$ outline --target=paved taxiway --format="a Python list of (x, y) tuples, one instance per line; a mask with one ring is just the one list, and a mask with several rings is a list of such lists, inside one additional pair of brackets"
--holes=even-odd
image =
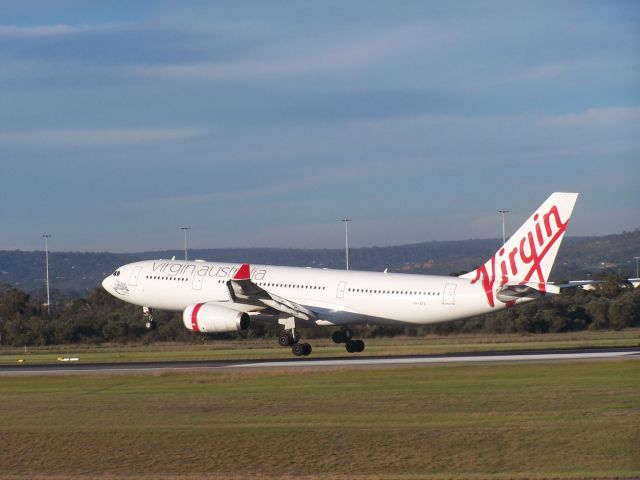
[(428, 355), (361, 357), (304, 358), (257, 360), (230, 360), (151, 362), (88, 364), (16, 365), (0, 365), (0, 375), (50, 374), (71, 373), (150, 373), (162, 371), (191, 370), (239, 370), (285, 368), (310, 368), (317, 369), (335, 367), (365, 367), (463, 363), (468, 364), (491, 363), (535, 362), (626, 358), (640, 359), (640, 347), (626, 347), (622, 348), (605, 348), (558, 350), (543, 350), (480, 352)]

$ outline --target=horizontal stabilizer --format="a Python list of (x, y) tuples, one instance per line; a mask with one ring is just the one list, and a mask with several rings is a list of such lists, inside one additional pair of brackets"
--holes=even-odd
[(522, 298), (537, 298), (549, 294), (560, 294), (560, 287), (549, 283), (527, 282), (525, 283), (508, 283), (499, 287), (496, 291), (496, 298), (500, 301), (504, 303), (512, 302)]

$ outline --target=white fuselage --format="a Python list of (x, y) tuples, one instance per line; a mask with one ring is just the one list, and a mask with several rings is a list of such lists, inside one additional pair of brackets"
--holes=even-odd
[[(560, 287), (549, 283), (548, 279), (577, 198), (578, 193), (554, 192), (483, 265), (460, 277), (453, 277), (257, 265), (212, 263), (200, 261), (158, 260), (144, 261), (125, 265), (103, 281), (103, 288), (124, 301), (152, 308), (182, 311), (185, 327), (194, 331), (217, 332), (245, 329), (250, 322), (249, 315), (258, 315), (268, 321), (275, 320), (291, 333), (279, 338), (280, 345), (291, 345), (294, 355), (307, 355), (311, 352), (310, 345), (297, 342), (293, 329), (306, 325), (343, 325), (359, 323), (384, 324), (426, 324), (456, 320), (498, 310), (550, 294), (560, 293)], [(365, 349), (362, 341), (353, 341), (343, 333), (350, 329), (341, 329), (333, 339), (338, 343), (346, 343), (347, 352), (356, 352)]]
[[(487, 295), (480, 283), (472, 284), (471, 280), (455, 277), (354, 271), (259, 265), (251, 265), (251, 280), (266, 291), (300, 304), (315, 312), (318, 318), (309, 323), (319, 325), (340, 325), (356, 323), (387, 324), (425, 324), (455, 320), (498, 310), (506, 306), (498, 301), (494, 307), (488, 304)], [(230, 305), (227, 283), (238, 270), (239, 265), (235, 264), (172, 260), (150, 260), (125, 265), (103, 281), (104, 288), (115, 296), (130, 303), (158, 309), (182, 311), (190, 304), (213, 302)], [(249, 313), (262, 313), (247, 306)]]

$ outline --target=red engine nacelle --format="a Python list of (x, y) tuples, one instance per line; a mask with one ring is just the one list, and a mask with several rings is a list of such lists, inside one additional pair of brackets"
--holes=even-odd
[(212, 303), (198, 303), (200, 304), (190, 305), (186, 307), (183, 313), (183, 321), (186, 328), (195, 332), (211, 333), (230, 332), (242, 330), (246, 330), (250, 324), (250, 318), (247, 313), (234, 310)]

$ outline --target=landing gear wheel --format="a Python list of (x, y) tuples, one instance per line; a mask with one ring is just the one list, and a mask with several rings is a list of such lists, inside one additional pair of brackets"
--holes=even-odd
[(145, 328), (149, 331), (150, 331), (154, 330), (157, 326), (156, 322), (152, 319), (148, 319), (145, 324)]
[(336, 330), (338, 331), (333, 332), (332, 337), (333, 342), (336, 343), (346, 343), (352, 339), (353, 335), (353, 333), (351, 329), (343, 327), (341, 330)]
[(360, 340), (350, 340), (346, 342), (346, 348), (347, 352), (352, 353), (358, 353), (364, 351), (365, 345), (364, 341)]
[(339, 330), (338, 331), (334, 331), (332, 335), (332, 341), (335, 343), (345, 343), (346, 339), (343, 331)]
[(278, 341), (279, 345), (283, 347), (285, 347), (292, 346), (293, 342), (293, 338), (287, 333), (284, 333), (279, 336)]
[(307, 356), (311, 353), (312, 349), (311, 345), (307, 343), (297, 343), (292, 346), (292, 353), (296, 356)]

